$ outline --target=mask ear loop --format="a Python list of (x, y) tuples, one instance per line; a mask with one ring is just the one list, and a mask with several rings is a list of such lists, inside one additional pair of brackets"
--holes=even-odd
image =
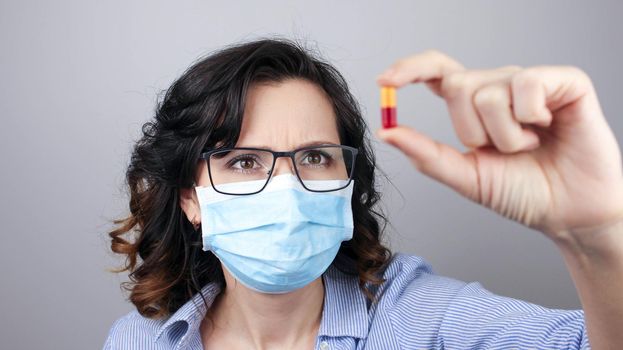
[[(194, 218), (190, 221), (192, 225), (195, 232), (197, 232), (201, 225), (201, 222), (196, 218), (198, 217), (192, 217)], [(194, 181), (193, 180), (192, 186), (193, 188), (198, 186), (196, 182)]]

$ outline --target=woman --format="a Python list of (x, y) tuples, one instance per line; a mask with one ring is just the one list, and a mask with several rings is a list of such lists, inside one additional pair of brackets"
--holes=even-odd
[[(379, 85), (402, 86), (410, 82), (424, 82), (447, 102), (459, 139), (473, 149), (463, 154), (404, 126), (378, 131), (377, 136), (405, 152), (420, 171), (448, 185), (474, 201), (546, 234), (560, 248), (577, 288), (584, 310), (553, 310), (519, 300), (494, 295), (480, 285), (435, 275), (427, 262), (418, 257), (391, 253), (379, 242), (386, 221), (374, 208), (379, 197), (374, 179), (375, 164), (361, 113), (342, 76), (332, 67), (291, 41), (259, 40), (224, 49), (197, 62), (173, 84), (157, 107), (155, 119), (145, 124), (127, 171), (131, 212), (111, 234), (113, 251), (125, 255), (131, 281), (125, 285), (137, 309), (113, 323), (105, 349), (360, 349), (590, 348), (606, 348), (623, 343), (623, 302), (619, 291), (623, 289), (623, 180), (620, 151), (601, 111), (593, 87), (586, 75), (574, 67), (509, 67), (471, 72), (444, 54), (432, 50), (399, 61), (378, 79)], [(131, 230), (136, 236), (124, 238)]]

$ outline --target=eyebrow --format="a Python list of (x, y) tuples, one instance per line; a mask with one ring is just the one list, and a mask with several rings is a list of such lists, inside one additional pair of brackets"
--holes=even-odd
[[(296, 149), (314, 146), (327, 145), (340, 145), (333, 142), (327, 141), (310, 141), (297, 145)], [(272, 148), (266, 145), (246, 145), (242, 146), (236, 146), (239, 147), (260, 148), (273, 150), (272, 149)]]

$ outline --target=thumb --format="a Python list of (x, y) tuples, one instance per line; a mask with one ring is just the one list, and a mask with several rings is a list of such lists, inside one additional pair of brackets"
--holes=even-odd
[(463, 154), (451, 146), (438, 142), (423, 134), (411, 128), (403, 126), (398, 126), (391, 128), (377, 130), (376, 135), (383, 141), (401, 150), (412, 162), (417, 169), (424, 174), (452, 188), (461, 194), (475, 201), (479, 200), (478, 175), (476, 161), (472, 153)]

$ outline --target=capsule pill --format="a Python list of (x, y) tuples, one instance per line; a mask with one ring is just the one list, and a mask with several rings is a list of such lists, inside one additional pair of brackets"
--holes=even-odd
[(389, 128), (397, 126), (396, 100), (396, 91), (395, 87), (385, 86), (381, 88), (381, 110), (382, 124), (383, 128)]

